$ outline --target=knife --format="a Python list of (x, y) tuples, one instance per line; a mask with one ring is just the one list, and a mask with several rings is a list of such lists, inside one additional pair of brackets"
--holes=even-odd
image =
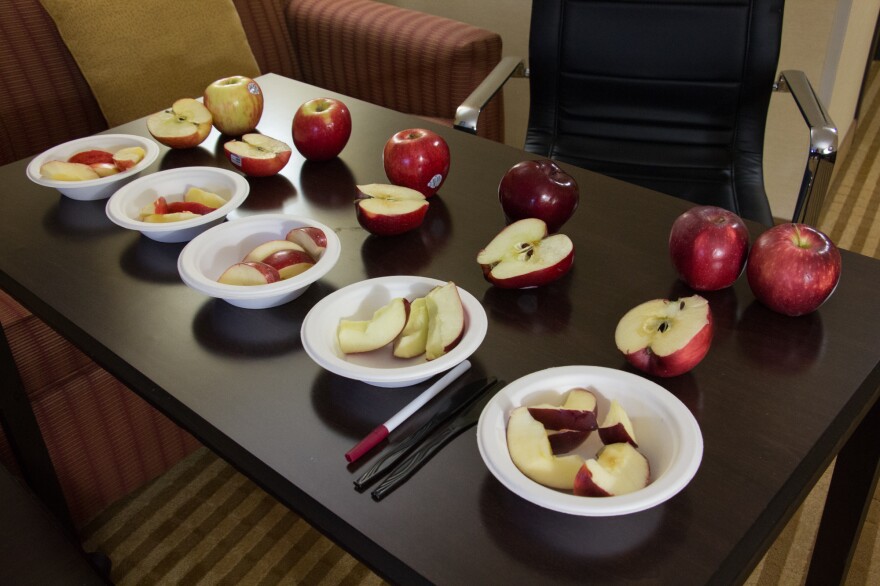
[[(372, 498), (378, 502), (397, 488), (412, 476), (429, 460), (447, 444), (463, 432), (476, 424), (484, 408), (494, 396), (495, 392), (482, 392), (476, 399), (469, 402), (469, 406), (442, 428), (403, 458), (371, 494)], [(503, 387), (505, 383), (497, 381), (490, 388), (496, 391), (499, 385)]]
[(487, 391), (496, 385), (498, 379), (491, 377), (476, 380), (468, 383), (459, 391), (447, 396), (436, 412), (434, 416), (413, 433), (405, 440), (395, 445), (367, 471), (359, 478), (353, 482), (357, 491), (363, 491), (387, 472), (419, 443), (442, 425), (448, 422), (455, 416), (470, 405)]

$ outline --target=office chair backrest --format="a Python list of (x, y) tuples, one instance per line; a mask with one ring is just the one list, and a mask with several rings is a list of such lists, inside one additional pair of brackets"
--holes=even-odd
[(762, 159), (765, 124), (779, 55), (784, 0), (534, 0), (532, 11), (530, 46), (531, 107), (525, 149), (701, 204), (717, 205), (769, 225), (772, 219), (763, 183)]

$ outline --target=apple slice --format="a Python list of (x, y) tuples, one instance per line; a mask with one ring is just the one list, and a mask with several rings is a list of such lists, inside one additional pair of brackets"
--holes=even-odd
[(555, 430), (573, 430), (589, 432), (598, 428), (597, 419), (597, 404), (595, 395), (587, 389), (575, 388), (570, 390), (562, 407), (546, 404), (529, 407), (530, 415), (544, 425), (546, 429)]
[(169, 211), (167, 202), (164, 197), (160, 196), (155, 200), (142, 208), (139, 213), (139, 218), (142, 219), (148, 216), (165, 214)]
[(695, 295), (674, 301), (655, 299), (639, 305), (628, 311), (620, 320), (615, 331), (615, 343), (631, 365), (654, 376), (667, 377), (676, 376), (691, 370), (704, 358), (709, 349), (713, 335), (713, 320), (708, 301), (701, 296)]
[(426, 297), (419, 297), (411, 302), (409, 314), (405, 327), (394, 342), (393, 355), (400, 358), (411, 358), (425, 354), (428, 335), (429, 322)]
[(574, 488), (575, 479), (584, 462), (580, 456), (572, 455), (558, 457), (553, 454), (550, 441), (543, 425), (531, 416), (527, 407), (518, 407), (511, 412), (506, 433), (508, 450), (512, 461), (523, 474), (534, 481), (551, 488), (570, 490)]
[(113, 158), (114, 163), (120, 171), (124, 171), (137, 165), (145, 156), (145, 150), (139, 146), (133, 146), (120, 149), (114, 153)]
[(98, 149), (90, 149), (92, 150), (82, 151), (77, 153), (68, 158), (68, 162), (75, 163), (80, 163), (91, 166), (100, 163), (108, 163), (113, 164), (113, 153), (109, 151)]
[(277, 269), (282, 279), (287, 279), (303, 273), (315, 264), (311, 256), (302, 250), (288, 249), (282, 249), (274, 252), (262, 259), (262, 262), (271, 266)]
[(647, 486), (650, 478), (650, 468), (647, 459), (632, 446), (628, 443), (609, 444), (603, 448), (596, 459), (590, 459), (586, 461), (576, 475), (573, 487), (574, 494), (580, 496), (601, 497), (622, 495), (637, 491)]
[(168, 223), (189, 220), (201, 217), (201, 215), (190, 212), (177, 212), (175, 213), (153, 214), (147, 215), (142, 218), (142, 221), (150, 223)]
[(629, 417), (623, 408), (616, 400), (612, 400), (607, 415), (598, 430), (599, 436), (603, 444), (628, 443), (637, 448), (638, 446), (635, 437), (634, 429)]
[(166, 146), (177, 149), (190, 148), (197, 146), (205, 140), (211, 131), (213, 118), (209, 110), (200, 101), (190, 98), (183, 98), (174, 102), (170, 108), (150, 115), (147, 120), (147, 128), (150, 133), (157, 141)]
[(89, 165), (98, 175), (100, 177), (105, 177), (119, 173), (120, 171), (113, 161), (108, 163), (94, 163)]
[(263, 177), (275, 175), (286, 165), (292, 154), (290, 146), (283, 142), (258, 133), (250, 133), (242, 136), (240, 140), (232, 140), (224, 143), (224, 152), (231, 163), (245, 174), (254, 177)]
[(568, 429), (554, 431), (548, 431), (547, 436), (551, 446), (552, 453), (555, 455), (565, 454), (574, 450), (584, 443), (591, 433), (591, 431), (587, 431)]
[(227, 203), (227, 200), (215, 193), (209, 192), (197, 187), (190, 187), (184, 195), (184, 201), (189, 202), (199, 203), (207, 207), (215, 209), (221, 207)]
[(80, 163), (75, 163), (54, 160), (44, 163), (40, 168), (40, 175), (48, 180), (67, 181), (81, 181), (101, 178), (97, 172), (88, 165)]
[(358, 185), (359, 193), (356, 203), (356, 213), (358, 221), (364, 229), (375, 235), (386, 236), (401, 234), (414, 229), (421, 225), (427, 212), (429, 205), (425, 197), (421, 192), (405, 187), (387, 184)]
[(270, 255), (278, 251), (287, 249), (305, 252), (302, 247), (295, 243), (285, 240), (276, 239), (265, 242), (257, 246), (248, 253), (243, 260), (246, 261), (256, 261), (261, 262)]
[(410, 303), (405, 298), (394, 298), (389, 303), (375, 311), (371, 319), (362, 321), (349, 320), (341, 319), (337, 331), (338, 342), (341, 351), (346, 354), (368, 352), (382, 347), (392, 342), (403, 330), (407, 321)]
[(428, 320), (428, 325), (426, 341), (426, 360), (433, 360), (447, 353), (457, 345), (463, 336), (464, 332), (464, 310), (457, 286), (451, 281), (444, 285), (436, 287), (429, 292), (425, 298)]
[(176, 201), (167, 203), (167, 213), (186, 212), (190, 212), (199, 215), (205, 215), (217, 209), (197, 202), (187, 201)]
[(319, 228), (311, 226), (304, 226), (291, 229), (286, 235), (286, 239), (290, 241), (298, 244), (316, 261), (320, 259), (327, 245), (327, 238), (325, 233)]
[(276, 269), (264, 263), (256, 262), (241, 262), (235, 264), (230, 267), (219, 277), (218, 282), (231, 285), (250, 286), (255, 286), (273, 283), (281, 280), (280, 275)]
[(494, 285), (503, 288), (524, 288), (541, 286), (556, 280), (563, 276), (571, 269), (574, 259), (574, 247), (572, 241), (564, 234), (548, 235), (546, 223), (542, 220), (534, 218), (528, 218), (514, 222), (506, 227), (494, 237), (487, 246), (478, 253), (477, 261), (481, 266), (485, 278)]

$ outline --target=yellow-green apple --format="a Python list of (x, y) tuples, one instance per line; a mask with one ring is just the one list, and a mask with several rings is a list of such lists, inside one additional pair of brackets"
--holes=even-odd
[(748, 254), (749, 244), (749, 232), (743, 220), (731, 211), (715, 206), (697, 206), (681, 214), (673, 223), (668, 242), (670, 257), (674, 266), (682, 280), (697, 291), (713, 291), (728, 287), (734, 283), (744, 269)]
[(541, 422), (548, 430), (576, 430), (589, 432), (598, 428), (597, 417), (597, 403), (595, 395), (587, 389), (576, 388), (569, 391), (564, 402), (561, 406), (546, 404), (542, 404), (529, 407), (529, 411), (533, 418)]
[(448, 175), (450, 164), (450, 150), (445, 140), (435, 132), (419, 128), (398, 131), (386, 142), (383, 152), (383, 158), (385, 173), (391, 183), (417, 190), (427, 198), (433, 196), (440, 188)]
[(119, 173), (120, 171), (116, 164), (112, 162), (107, 163), (94, 163), (89, 166), (97, 173), (99, 177), (105, 177)]
[(381, 236), (397, 235), (414, 229), (420, 226), (426, 215), (429, 205), (424, 195), (416, 190), (396, 185), (384, 184), (369, 184), (358, 186), (359, 193), (355, 203), (358, 222), (365, 229), (373, 234)]
[(549, 235), (545, 221), (535, 218), (526, 218), (508, 225), (491, 240), (487, 246), (477, 254), (477, 263), (481, 266), (485, 278), (494, 285), (503, 288), (524, 288), (541, 286), (561, 278), (571, 269), (574, 261), (574, 246), (571, 240), (564, 234)]
[(319, 228), (311, 226), (303, 226), (291, 229), (287, 234), (286, 239), (299, 245), (317, 262), (321, 257), (327, 245), (327, 238), (325, 233)]
[(411, 301), (407, 322), (400, 334), (395, 340), (393, 346), (393, 355), (400, 358), (411, 358), (422, 355), (426, 352), (429, 323), (426, 298), (421, 296)]
[(707, 354), (713, 337), (713, 320), (708, 301), (698, 294), (673, 301), (662, 299), (648, 301), (629, 310), (620, 320), (615, 331), (615, 343), (630, 364), (651, 375), (663, 377), (677, 376), (693, 369)]
[(603, 444), (628, 443), (637, 448), (638, 446), (632, 423), (628, 415), (622, 407), (616, 400), (612, 400), (607, 414), (598, 430), (599, 436)]
[(231, 163), (246, 175), (256, 177), (263, 177), (275, 175), (286, 165), (291, 156), (291, 149), (286, 143), (258, 133), (249, 133), (242, 136), (240, 140), (232, 140), (224, 143), (224, 152)]
[(212, 116), (213, 124), (222, 134), (230, 136), (241, 136), (255, 130), (261, 118), (263, 109), (263, 96), (260, 86), (252, 79), (245, 76), (237, 75), (216, 80), (207, 86), (204, 92), (204, 104)]
[(508, 222), (529, 218), (538, 218), (544, 220), (550, 233), (557, 232), (566, 221), (574, 214), (579, 202), (579, 190), (577, 181), (551, 160), (530, 160), (518, 163), (507, 171), (500, 182), (498, 190), (501, 207)]
[(100, 163), (113, 163), (113, 153), (109, 151), (98, 149), (90, 149), (92, 150), (82, 151), (77, 153), (68, 158), (68, 162), (85, 164), (91, 166)]
[(425, 297), (428, 320), (428, 325), (426, 341), (426, 360), (433, 360), (442, 356), (451, 350), (459, 343), (463, 336), (465, 328), (464, 310), (458, 290), (454, 282), (450, 281), (443, 285), (433, 288)]
[(574, 481), (573, 490), (575, 495), (593, 497), (602, 497), (622, 495), (634, 492), (643, 488), (650, 482), (650, 468), (648, 460), (629, 443), (617, 443), (604, 446), (596, 459), (587, 459), (578, 472)]
[(304, 252), (303, 248), (297, 244), (287, 240), (276, 239), (261, 243), (254, 248), (245, 256), (244, 261), (253, 261), (262, 262), (270, 255), (280, 250), (290, 249)]
[(212, 192), (209, 192), (197, 187), (190, 187), (184, 195), (184, 201), (189, 202), (200, 203), (207, 207), (216, 209), (226, 204), (227, 202), (224, 198)]
[(827, 235), (809, 225), (788, 223), (776, 226), (762, 233), (756, 240), (749, 255), (746, 273), (749, 285), (756, 298), (770, 309), (789, 316), (797, 316), (813, 312), (832, 295), (839, 281), (841, 273), (841, 256), (837, 247)]
[(141, 146), (124, 147), (113, 154), (113, 162), (120, 171), (124, 171), (133, 167), (139, 163), (145, 157), (145, 151)]
[(264, 263), (247, 261), (233, 264), (219, 277), (218, 282), (225, 284), (247, 286), (255, 286), (273, 283), (281, 280), (280, 275), (276, 269)]
[(184, 221), (200, 217), (200, 214), (186, 211), (179, 212), (147, 215), (142, 217), (142, 221), (150, 223), (166, 223)]
[(314, 266), (314, 259), (304, 251), (292, 249), (281, 249), (274, 252), (263, 258), (261, 262), (273, 267), (279, 272), (281, 279), (287, 279), (300, 274)]
[(348, 142), (352, 128), (352, 124), (350, 112), (344, 103), (336, 99), (323, 97), (310, 100), (304, 103), (297, 109), (292, 122), (292, 133), (294, 145), (305, 158), (311, 161), (325, 161), (335, 158), (341, 152)]
[(532, 417), (528, 408), (523, 406), (512, 410), (507, 424), (506, 437), (509, 455), (514, 464), (525, 476), (547, 487), (566, 490), (573, 489), (576, 477), (584, 462), (583, 458), (577, 455), (555, 456), (543, 424)]
[(61, 181), (81, 181), (101, 178), (99, 175), (91, 166), (81, 163), (73, 163), (65, 161), (54, 160), (44, 163), (40, 168), (40, 175), (46, 179)]
[(150, 133), (158, 142), (171, 148), (180, 149), (192, 148), (202, 143), (210, 133), (213, 119), (209, 110), (199, 101), (192, 98), (183, 98), (175, 101), (170, 108), (154, 113), (147, 118), (147, 128)]
[(340, 320), (337, 331), (337, 337), (339, 345), (341, 351), (346, 354), (368, 352), (382, 347), (392, 342), (402, 331), (406, 324), (410, 306), (409, 301), (404, 298), (394, 298), (388, 303), (374, 312), (370, 320)]

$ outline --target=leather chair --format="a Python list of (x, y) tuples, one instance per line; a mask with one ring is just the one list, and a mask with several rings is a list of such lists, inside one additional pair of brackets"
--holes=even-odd
[[(772, 91), (790, 90), (811, 129), (810, 154), (793, 220), (816, 224), (837, 151), (837, 132), (802, 71), (785, 71), (776, 79), (785, 0), (667, 0), (599, 2), (567, 0), (533, 1), (529, 51), (530, 109), (525, 150), (695, 202), (727, 208), (745, 218), (771, 225), (773, 221), (764, 187), (762, 161), (765, 126)], [(455, 127), (475, 132), (474, 115), (508, 76), (524, 73), (518, 58), (506, 58), (458, 110)]]

